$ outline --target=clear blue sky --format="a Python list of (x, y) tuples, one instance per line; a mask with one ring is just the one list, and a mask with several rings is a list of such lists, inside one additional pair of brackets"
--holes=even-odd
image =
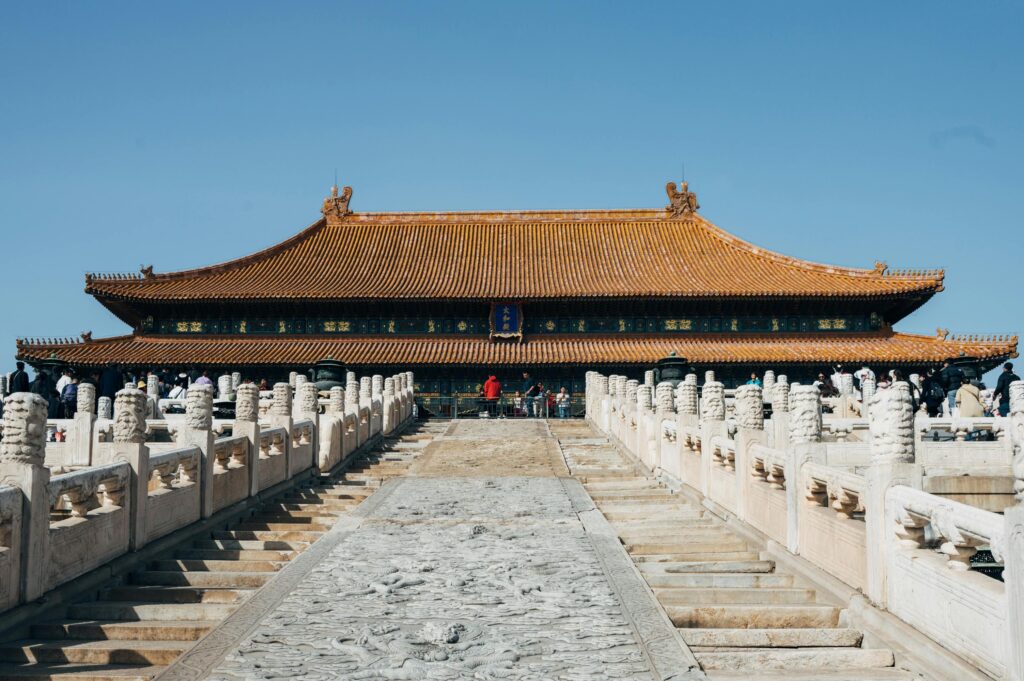
[(219, 262), (276, 243), (314, 220), (337, 167), (340, 183), (353, 185), (355, 210), (647, 207), (665, 205), (664, 182), (678, 177), (682, 161), (706, 217), (750, 241), (794, 256), (845, 265), (946, 268), (946, 290), (899, 326), (903, 331), (1020, 332), (1024, 304), (1019, 282), (1024, 144), (1024, 3), (901, 3), (313, 2), (248, 2), (5, 2), (0, 8), (0, 228), (3, 259), (0, 369), (12, 369), (15, 337), (123, 334), (125, 327), (83, 292), (85, 271), (136, 271), (141, 263), (166, 271)]

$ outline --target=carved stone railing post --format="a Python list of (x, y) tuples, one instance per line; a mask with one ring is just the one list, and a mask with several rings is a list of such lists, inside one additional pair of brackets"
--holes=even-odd
[(97, 415), (99, 419), (111, 420), (113, 416), (113, 402), (109, 397), (105, 396), (98, 397), (97, 406)]
[[(711, 444), (713, 440), (726, 434), (725, 423), (726, 406), (725, 402), (724, 385), (712, 379), (703, 385), (700, 406), (701, 459), (701, 471), (700, 492), (706, 496), (710, 495), (710, 480), (713, 457), (713, 448)], [(713, 378), (713, 372), (707, 371), (706, 376), (710, 374)]]
[(679, 405), (678, 412), (680, 416), (679, 423), (688, 426), (693, 426), (697, 425), (699, 416), (699, 400), (697, 380), (697, 375), (692, 373), (687, 375), (677, 388)]
[(659, 382), (656, 387), (657, 412), (660, 418), (671, 418), (675, 413), (675, 409), (673, 391), (673, 385), (669, 382)]
[[(310, 465), (317, 465), (319, 450), (317, 439), (320, 433), (319, 395), (316, 384), (307, 380), (298, 382), (298, 387), (296, 391), (296, 399), (294, 405), (294, 420), (308, 420), (313, 422), (310, 445), (311, 455)], [(291, 440), (295, 439), (293, 432)]]
[(1024, 382), (1014, 380), (1009, 387), (1009, 420), (1010, 434), (1013, 450), (1012, 469), (1014, 478), (1015, 504), (1004, 511), (1005, 536), (1004, 567), (1003, 578), (1005, 583), (1008, 603), (1008, 647), (1010, 658), (1007, 662), (1007, 678), (1017, 681), (1024, 681), (1024, 647), (1020, 643), (1024, 638)]
[(246, 437), (248, 441), (249, 495), (254, 496), (259, 492), (259, 449), (260, 437), (259, 414), (259, 391), (257, 386), (251, 383), (238, 385), (235, 394), (235, 420), (233, 426), (233, 435)]
[(776, 373), (772, 370), (765, 370), (762, 383), (764, 400), (770, 403), (773, 399), (774, 395), (774, 388), (776, 381)]
[(384, 379), (382, 401), (382, 432), (384, 436), (390, 436), (394, 430), (397, 424), (397, 416), (394, 385), (395, 379), (391, 377)]
[(646, 370), (644, 374), (644, 385), (646, 385), (653, 388), (655, 385), (655, 374), (654, 370)]
[(789, 392), (790, 388), (787, 375), (777, 375), (772, 397), (772, 434), (771, 445), (777, 449), (784, 450), (788, 448), (789, 434)]
[(96, 387), (90, 383), (82, 383), (78, 385), (77, 398), (77, 406), (73, 421), (71, 437), (71, 445), (73, 449), (70, 462), (75, 466), (88, 466), (92, 464), (93, 436), (93, 429), (96, 419)]
[(750, 469), (750, 449), (756, 444), (762, 444), (767, 440), (764, 428), (764, 403), (762, 386), (748, 384), (737, 387), (735, 397), (735, 412), (737, 428), (735, 440), (736, 501), (738, 515), (745, 519), (747, 515), (748, 489), (750, 484), (751, 476), (747, 473)]
[(220, 401), (228, 401), (234, 399), (232, 384), (232, 379), (230, 374), (223, 374), (218, 377), (217, 382), (217, 394), (216, 399)]
[(242, 377), (241, 373), (236, 371), (231, 373), (231, 379), (232, 393), (237, 397), (237, 393), (238, 389), (242, 384)]
[(159, 379), (155, 374), (149, 373), (146, 379), (146, 391), (147, 401), (146, 410), (147, 418), (159, 419), (164, 417), (160, 412), (159, 403), (160, 396)]
[(268, 417), (270, 424), (272, 428), (284, 428), (288, 436), (285, 440), (284, 446), (285, 450), (285, 464), (286, 478), (291, 477), (291, 452), (292, 448), (291, 435), (293, 431), (292, 403), (293, 399), (292, 387), (287, 383), (274, 383), (273, 390), (273, 400)]
[(885, 506), (886, 493), (893, 485), (903, 485), (917, 489), (921, 488), (921, 471), (915, 464), (914, 410), (910, 387), (906, 382), (895, 382), (887, 389), (873, 394), (871, 405), (870, 438), (871, 463), (865, 474), (867, 485), (864, 502), (867, 552), (867, 583), (866, 594), (875, 604), (884, 607), (887, 600), (887, 578), (889, 557), (897, 537), (896, 529), (887, 525)]
[(359, 403), (361, 439), (364, 442), (369, 440), (373, 435), (372, 428), (372, 390), (371, 377), (360, 377), (359, 388)]
[(404, 372), (405, 380), (405, 386), (408, 402), (408, 411), (404, 416), (403, 420), (412, 417), (414, 409), (415, 399), (415, 384), (414, 373), (411, 371)]
[(384, 379), (382, 375), (373, 375), (371, 381), (371, 434), (378, 434), (382, 432), (383, 428), (383, 387)]
[(216, 462), (214, 447), (215, 435), (213, 431), (213, 386), (192, 384), (186, 394), (186, 418), (179, 424), (176, 439), (177, 443), (183, 447), (197, 446), (201, 453), (200, 463), (201, 517), (206, 518), (213, 514), (214, 499), (213, 473)]
[(153, 402), (147, 394), (135, 388), (127, 388), (117, 392), (114, 402), (113, 442), (99, 452), (92, 465), (101, 465), (123, 461), (129, 463), (131, 474), (124, 505), (129, 518), (129, 545), (132, 550), (138, 550), (146, 544), (145, 517), (150, 477), (149, 450), (146, 444), (146, 414)]
[(48, 402), (38, 395), (23, 392), (10, 394), (4, 401), (3, 439), (0, 443), (0, 483), (19, 488), (22, 494), (21, 523), (17, 537), (11, 537), (11, 552), (14, 563), (12, 573), (20, 575), (19, 589), (22, 602), (35, 600), (43, 594), (46, 580), (49, 542), (49, 470), (44, 467)]
[[(787, 506), (787, 549), (793, 553), (799, 552), (799, 508), (804, 502), (801, 486), (797, 481), (802, 480), (802, 470), (805, 463), (822, 459), (823, 454), (821, 442), (822, 426), (822, 407), (820, 391), (816, 386), (810, 385), (792, 384), (788, 390), (788, 444), (785, 449), (786, 453), (784, 476), (788, 482), (785, 487)], [(779, 449), (779, 443), (774, 446)]]
[(865, 419), (870, 419), (871, 415), (870, 405), (876, 391), (876, 382), (874, 378), (870, 376), (864, 376), (861, 381), (861, 417)]

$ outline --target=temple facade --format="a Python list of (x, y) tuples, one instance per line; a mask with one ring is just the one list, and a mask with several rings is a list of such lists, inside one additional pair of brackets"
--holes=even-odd
[(669, 182), (667, 207), (631, 210), (451, 212), (352, 212), (352, 189), (332, 190), (317, 221), (288, 240), (237, 260), (186, 271), (159, 274), (146, 266), (139, 274), (86, 275), (86, 290), (134, 330), (128, 335), (96, 340), (86, 333), (81, 340), (18, 340), (17, 356), (33, 364), (60, 362), (83, 368), (113, 364), (145, 368), (207, 367), (214, 371), (238, 370), (254, 378), (275, 379), (330, 358), (361, 374), (384, 374), (412, 368), (420, 396), (477, 395), (486, 376), (496, 374), (513, 390), (525, 369), (551, 388), (583, 393), (586, 369), (637, 376), (670, 353), (685, 358), (696, 370), (713, 369), (728, 386), (769, 368), (803, 381), (839, 363), (919, 371), (950, 358), (981, 372), (1016, 354), (1017, 337), (950, 336), (944, 329), (930, 336), (896, 332), (893, 326), (944, 288), (942, 270), (890, 270), (883, 262), (863, 270), (813, 263), (761, 249), (722, 230), (699, 214), (695, 193)]

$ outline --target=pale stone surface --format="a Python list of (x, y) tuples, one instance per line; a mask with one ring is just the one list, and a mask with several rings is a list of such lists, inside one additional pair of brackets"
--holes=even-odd
[(3, 429), (3, 439), (0, 443), (0, 462), (35, 465), (42, 466), (45, 456), (45, 437), (47, 414), (47, 401), (41, 397), (32, 393), (14, 393), (4, 400)]
[[(724, 385), (713, 380), (706, 382), (703, 388), (701, 411), (702, 416), (704, 420), (721, 421), (725, 419), (725, 404)], [(708, 373), (713, 375), (713, 371)]]
[(108, 419), (112, 418), (113, 408), (112, 400), (109, 397), (103, 396), (98, 398), (97, 407), (97, 412), (98, 418), (104, 419)]
[(187, 391), (186, 412), (186, 423), (188, 427), (197, 430), (211, 430), (213, 417), (213, 399), (212, 386), (206, 385), (191, 385)]
[(96, 410), (96, 387), (90, 383), (79, 383), (77, 391), (77, 413), (95, 414)]
[(113, 438), (115, 443), (144, 443), (146, 437), (145, 432), (146, 428), (145, 417), (146, 395), (141, 391), (130, 387), (117, 392), (115, 403), (115, 415), (113, 429)]
[(235, 417), (237, 421), (254, 422), (258, 420), (259, 391), (256, 385), (252, 384), (243, 384), (238, 386), (236, 393)]
[[(556, 457), (551, 451), (537, 458), (535, 438), (551, 439), (541, 424), (461, 422), (452, 426), (432, 462), (427, 451), (424, 469), (434, 474), (451, 470), (452, 457), (468, 461), (472, 450), (480, 464), (466, 471), (475, 478), (440, 476), (391, 481), (397, 488), (291, 591), (209, 678), (226, 680), (288, 676), (309, 679), (652, 679), (651, 665), (635, 636), (616, 590), (610, 585), (600, 558), (562, 482), (551, 475)], [(539, 475), (531, 477), (492, 477), (515, 471), (516, 458), (490, 449), (501, 442), (512, 442)]]
[(905, 382), (896, 382), (887, 389), (876, 393), (873, 397), (871, 407), (872, 418), (870, 423), (871, 443), (872, 460), (894, 463), (906, 463), (914, 461), (914, 415), (913, 404), (909, 385)]
[(747, 384), (739, 386), (736, 390), (736, 418), (738, 427), (749, 430), (761, 430), (764, 425), (763, 395), (761, 386)]
[(639, 385), (636, 396), (636, 402), (639, 407), (643, 409), (651, 409), (653, 404), (651, 390), (650, 386), (645, 385), (640, 387)]
[(291, 412), (292, 394), (291, 387), (285, 383), (276, 383), (273, 388), (273, 402), (271, 410), (273, 415), (283, 417), (290, 416)]
[(789, 389), (790, 437), (793, 444), (817, 442), (821, 439), (822, 426), (821, 403), (820, 392), (816, 386), (808, 385), (793, 384)]
[(335, 386), (330, 389), (329, 403), (328, 407), (329, 413), (339, 414), (343, 414), (345, 410), (345, 390), (340, 386)]

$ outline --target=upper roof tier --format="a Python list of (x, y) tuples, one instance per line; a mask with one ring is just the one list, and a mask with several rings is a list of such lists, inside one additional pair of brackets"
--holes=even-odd
[(86, 275), (86, 291), (108, 300), (165, 302), (228, 300), (357, 300), (391, 299), (532, 300), (564, 298), (838, 297), (842, 298), (915, 297), (922, 301), (943, 287), (942, 270), (891, 273), (880, 263), (870, 270), (817, 264), (771, 252), (730, 235), (696, 213), (696, 199), (690, 192), (664, 209), (624, 210), (365, 213), (348, 212), (350, 190), (325, 200), (324, 217), (290, 239), (257, 253), (215, 266), (157, 275), (148, 267), (139, 275)]

